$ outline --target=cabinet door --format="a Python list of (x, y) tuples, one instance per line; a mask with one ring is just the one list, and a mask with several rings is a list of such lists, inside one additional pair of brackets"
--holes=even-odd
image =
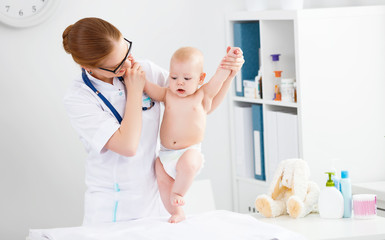
[(257, 196), (261, 194), (266, 194), (267, 192), (267, 187), (265, 186), (260, 186), (254, 182), (252, 181), (238, 180), (237, 184), (238, 186), (238, 190), (239, 204), (238, 209), (240, 213), (251, 213), (256, 211), (255, 208), (255, 201)]

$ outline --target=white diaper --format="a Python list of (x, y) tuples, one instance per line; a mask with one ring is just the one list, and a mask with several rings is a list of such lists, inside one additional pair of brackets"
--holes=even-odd
[[(201, 152), (201, 143), (199, 143), (183, 149), (180, 149), (177, 150), (165, 148), (162, 144), (160, 147), (159, 158), (164, 168), (166, 173), (174, 179), (175, 179), (176, 175), (176, 167), (177, 163), (182, 155), (189, 149), (195, 149)], [(202, 153), (202, 162), (201, 167), (197, 173), (198, 174), (199, 174), (204, 164), (204, 157)]]

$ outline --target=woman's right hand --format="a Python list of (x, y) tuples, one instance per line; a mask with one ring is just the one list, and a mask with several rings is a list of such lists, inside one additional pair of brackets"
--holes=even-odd
[(125, 156), (130, 157), (135, 155), (140, 142), (140, 139), (142, 127), (142, 95), (146, 80), (146, 76), (139, 63), (130, 58), (126, 63), (127, 68), (123, 76), (126, 89), (126, 100), (125, 113), (119, 129), (112, 136), (106, 144), (106, 148), (119, 154)]
[(123, 77), (124, 78), (124, 82), (127, 88), (132, 88), (137, 90), (141, 92), (143, 91), (145, 85), (146, 77), (145, 73), (138, 62), (135, 62), (133, 58), (130, 59), (131, 63), (131, 66), (127, 68), (127, 69)]

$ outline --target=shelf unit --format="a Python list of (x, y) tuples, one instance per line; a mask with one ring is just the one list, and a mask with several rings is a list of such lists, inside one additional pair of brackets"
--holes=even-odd
[[(382, 177), (382, 172), (371, 165), (384, 164), (385, 154), (385, 94), (382, 93), (385, 88), (385, 6), (358, 7), (242, 12), (230, 13), (226, 18), (227, 45), (241, 46), (246, 62), (230, 91), (229, 104), (234, 210), (242, 213), (253, 212), (255, 198), (258, 194), (267, 193), (273, 174), (278, 163), (284, 155), (279, 155), (276, 145), (282, 130), (271, 118), (271, 114), (288, 113), (296, 119), (295, 123), (294, 132), (296, 144), (291, 157), (300, 157), (308, 162), (312, 175), (312, 179), (321, 186), (325, 183), (323, 173), (329, 169), (331, 158), (339, 158), (336, 170), (348, 169), (357, 181), (365, 181)], [(260, 150), (255, 150), (257, 140), (253, 139), (254, 153), (258, 152), (264, 163), (265, 178), (259, 180), (254, 178), (250, 172), (244, 175), (239, 166), (246, 169), (251, 165), (244, 166), (239, 164), (241, 160), (250, 159), (251, 154), (248, 150), (242, 151), (244, 143), (250, 145), (250, 133), (240, 142), (239, 132), (248, 131), (246, 127), (238, 125), (247, 115), (239, 114), (239, 108), (246, 109), (254, 105), (262, 107), (262, 121)], [(284, 78), (296, 78), (297, 103), (274, 101), (273, 67), (270, 54), (282, 53), (280, 60)], [(261, 67), (263, 99), (244, 98), (239, 90), (241, 85), (236, 81), (253, 79)], [(365, 158), (365, 164), (358, 164)], [(367, 174), (359, 173), (367, 170)]]

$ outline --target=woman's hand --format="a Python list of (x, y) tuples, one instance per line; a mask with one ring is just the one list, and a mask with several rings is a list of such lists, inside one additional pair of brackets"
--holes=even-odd
[(139, 63), (135, 61), (131, 56), (129, 59), (131, 63), (129, 67), (127, 68), (125, 73), (123, 77), (124, 78), (124, 82), (127, 88), (132, 88), (141, 92), (143, 92), (146, 80), (146, 76)]
[(126, 99), (125, 112), (120, 127), (109, 140), (106, 145), (108, 149), (121, 155), (130, 157), (135, 155), (139, 145), (142, 128), (142, 95), (146, 80), (146, 76), (139, 63), (134, 61), (133, 57), (129, 57), (129, 61), (125, 63), (126, 70), (123, 77), (126, 88)]
[(242, 50), (238, 47), (230, 47), (230, 45), (227, 49), (227, 54), (222, 61), (220, 65), (221, 68), (227, 69), (231, 70), (230, 77), (234, 77), (239, 71), (242, 67), (245, 61), (244, 59)]

